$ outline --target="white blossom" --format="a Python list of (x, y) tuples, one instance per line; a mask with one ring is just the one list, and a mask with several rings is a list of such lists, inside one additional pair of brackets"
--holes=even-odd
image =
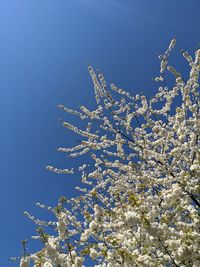
[[(64, 122), (63, 126), (80, 135), (80, 144), (73, 147), (62, 147), (57, 150), (66, 153), (70, 158), (83, 157), (74, 168), (62, 169), (50, 165), (45, 168), (51, 171), (61, 174), (72, 174), (77, 173), (81, 178), (82, 185), (75, 188), (79, 191), (76, 196), (68, 199), (61, 198), (57, 206), (53, 208), (40, 203), (36, 205), (53, 213), (56, 221), (45, 222), (25, 211), (26, 216), (40, 226), (34, 239), (40, 239), (44, 245), (42, 249), (28, 257), (22, 256), (19, 267), (29, 267), (31, 260), (35, 267), (42, 263), (43, 267), (59, 266), (66, 267), (80, 267), (87, 266), (87, 255), (96, 267), (121, 267), (144, 266), (148, 267), (183, 266), (199, 267), (200, 263), (199, 245), (200, 241), (199, 218), (200, 199), (199, 195), (200, 189), (200, 109), (199, 88), (200, 50), (196, 51), (194, 59), (184, 50), (182, 54), (190, 68), (187, 80), (172, 66), (168, 65), (170, 54), (176, 43), (174, 38), (165, 52), (159, 56), (160, 62), (160, 73), (155, 79), (160, 85), (156, 94), (149, 100), (143, 95), (139, 94), (132, 96), (123, 89), (111, 84), (114, 98), (109, 91), (108, 86), (102, 73), (93, 69), (91, 65), (87, 67), (92, 78), (97, 106), (93, 111), (82, 105), (79, 112), (66, 108), (60, 104), (59, 108), (86, 121), (85, 127), (77, 127), (70, 123)], [(174, 86), (166, 86), (166, 75), (174, 75)]]
[(30, 265), (30, 258), (28, 257), (23, 257), (20, 262), (20, 267), (29, 267)]

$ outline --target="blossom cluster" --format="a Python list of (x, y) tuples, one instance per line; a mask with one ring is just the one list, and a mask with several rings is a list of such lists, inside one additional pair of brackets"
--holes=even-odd
[[(55, 222), (43, 222), (26, 213), (39, 227), (37, 236), (32, 237), (42, 241), (44, 245), (40, 251), (22, 257), (20, 267), (29, 267), (32, 261), (34, 267), (80, 267), (87, 266), (88, 259), (96, 267), (143, 267), (179, 266), (200, 267), (200, 137), (200, 106), (199, 89), (200, 49), (195, 52), (194, 59), (185, 51), (180, 51), (189, 64), (190, 71), (187, 80), (173, 67), (168, 65), (168, 58), (177, 41), (173, 39), (165, 53), (159, 57), (161, 61), (160, 74), (155, 80), (160, 83), (158, 91), (155, 96), (148, 100), (144, 95), (131, 96), (129, 93), (113, 84), (111, 86), (112, 95), (108, 88), (102, 73), (96, 72), (89, 64), (88, 69), (93, 81), (97, 108), (91, 112), (86, 106), (81, 106), (80, 111), (74, 111), (59, 104), (59, 108), (88, 122), (86, 129), (81, 129), (67, 122), (62, 123), (64, 127), (79, 135), (83, 138), (79, 145), (69, 148), (58, 148), (58, 152), (67, 153), (72, 157), (84, 156), (87, 160), (83, 165), (69, 169), (61, 169), (48, 166), (48, 170), (64, 174), (68, 173), (81, 172), (83, 186), (76, 189), (80, 191), (78, 197), (67, 199), (62, 197), (56, 207), (52, 208), (39, 203), (39, 207), (46, 208), (54, 214)], [(170, 86), (166, 86), (166, 76), (173, 74), (176, 82)], [(51, 234), (48, 233), (48, 227), (51, 227)]]

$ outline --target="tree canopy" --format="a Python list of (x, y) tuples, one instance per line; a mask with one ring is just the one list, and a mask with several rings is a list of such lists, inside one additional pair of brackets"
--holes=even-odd
[[(62, 169), (52, 166), (47, 166), (48, 170), (62, 174), (68, 174), (79, 173), (82, 179), (82, 186), (75, 188), (81, 192), (77, 197), (69, 199), (61, 197), (56, 207), (50, 207), (37, 202), (37, 205), (48, 210), (54, 214), (55, 221), (41, 221), (27, 212), (25, 214), (38, 225), (37, 234), (33, 239), (40, 239), (44, 246), (41, 250), (31, 254), (27, 254), (25, 241), (23, 242), (24, 254), (20, 263), (20, 267), (28, 267), (33, 263), (35, 267), (80, 267), (85, 266), (108, 267), (135, 267), (187, 266), (196, 267), (200, 266), (200, 255), (199, 251), (200, 243), (200, 149), (200, 105), (199, 90), (200, 50), (196, 51), (193, 58), (188, 52), (181, 50), (183, 56), (189, 64), (190, 70), (187, 77), (183, 77), (176, 69), (168, 64), (168, 58), (177, 41), (173, 39), (168, 48), (159, 58), (161, 62), (159, 75), (154, 79), (158, 84), (158, 93), (149, 99), (141, 94), (134, 96), (112, 83), (109, 90), (104, 77), (100, 71), (95, 71), (89, 63), (88, 69), (93, 82), (97, 109), (91, 110), (85, 106), (81, 106), (79, 111), (67, 108), (63, 105), (59, 105), (60, 109), (79, 118), (85, 122), (85, 128), (81, 129), (67, 122), (62, 123), (64, 127), (79, 135), (82, 139), (78, 145), (69, 148), (64, 147), (58, 148), (59, 152), (64, 153), (73, 158), (83, 156), (86, 162), (79, 166)], [(166, 78), (169, 74), (174, 76), (174, 85), (168, 86)]]

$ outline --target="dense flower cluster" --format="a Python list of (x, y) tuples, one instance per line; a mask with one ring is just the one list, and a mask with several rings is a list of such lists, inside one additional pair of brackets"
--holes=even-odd
[[(51, 166), (46, 167), (51, 171), (66, 174), (72, 174), (77, 171), (81, 172), (83, 187), (76, 190), (82, 191), (79, 196), (71, 199), (61, 198), (57, 207), (53, 208), (37, 203), (40, 207), (45, 208), (54, 213), (56, 222), (44, 222), (36, 219), (27, 212), (28, 217), (42, 228), (38, 228), (38, 235), (32, 238), (39, 239), (44, 243), (43, 249), (33, 254), (22, 257), (20, 267), (29, 267), (31, 261), (35, 267), (81, 267), (85, 266), (108, 267), (150, 267), (175, 266), (200, 267), (200, 261), (200, 135), (200, 105), (199, 90), (200, 50), (196, 51), (194, 59), (185, 51), (181, 51), (184, 57), (189, 63), (190, 70), (187, 81), (174, 67), (168, 65), (168, 58), (177, 40), (173, 39), (165, 53), (159, 57), (161, 61), (160, 74), (155, 79), (160, 85), (157, 94), (149, 100), (143, 95), (132, 96), (127, 92), (111, 84), (112, 96), (109, 91), (103, 75), (97, 72), (89, 65), (88, 69), (93, 81), (97, 108), (91, 112), (86, 106), (81, 106), (80, 111), (75, 111), (59, 105), (62, 110), (74, 115), (87, 122), (84, 130), (64, 121), (63, 126), (84, 138), (78, 145), (71, 148), (59, 148), (58, 152), (67, 153), (70, 157), (87, 156), (86, 163), (76, 168), (60, 170)], [(174, 74), (175, 80), (174, 86), (166, 86), (166, 76)], [(55, 233), (48, 234), (46, 228), (51, 227)], [(86, 265), (89, 259), (91, 265)]]

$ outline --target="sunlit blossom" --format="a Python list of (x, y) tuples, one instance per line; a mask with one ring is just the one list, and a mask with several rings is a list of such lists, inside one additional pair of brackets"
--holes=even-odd
[[(87, 121), (87, 125), (82, 128), (64, 121), (63, 126), (83, 138), (78, 145), (69, 148), (61, 147), (57, 151), (66, 153), (70, 157), (74, 158), (83, 156), (85, 163), (78, 162), (78, 166), (68, 169), (61, 169), (50, 165), (45, 168), (50, 171), (62, 174), (72, 174), (77, 173), (81, 176), (82, 186), (77, 187), (79, 196), (69, 199), (61, 198), (55, 209), (37, 202), (38, 207), (46, 209), (54, 214), (56, 220), (47, 222), (37, 219), (29, 213), (24, 214), (42, 228), (34, 239), (40, 239), (44, 245), (43, 249), (27, 257), (21, 257), (20, 267), (29, 267), (31, 261), (37, 266), (50, 267), (54, 266), (71, 267), (80, 267), (87, 266), (87, 255), (93, 262), (93, 266), (102, 267), (163, 266), (196, 267), (200, 266), (200, 256), (199, 252), (200, 236), (199, 224), (200, 192), (200, 109), (199, 88), (200, 50), (195, 51), (194, 60), (188, 52), (182, 50), (181, 53), (188, 63), (190, 69), (187, 81), (175, 67), (168, 65), (170, 54), (176, 43), (174, 38), (164, 53), (159, 56), (160, 62), (160, 73), (155, 79), (159, 84), (157, 94), (150, 99), (140, 94), (133, 96), (122, 89), (111, 83), (111, 90), (114, 96), (110, 92), (104, 77), (100, 71), (96, 72), (91, 65), (87, 65), (94, 85), (94, 89), (97, 106), (93, 111), (83, 105), (78, 112), (60, 105), (60, 109)], [(174, 85), (167, 87), (165, 78), (168, 74), (174, 77)], [(52, 231), (47, 231), (50, 226)]]

